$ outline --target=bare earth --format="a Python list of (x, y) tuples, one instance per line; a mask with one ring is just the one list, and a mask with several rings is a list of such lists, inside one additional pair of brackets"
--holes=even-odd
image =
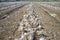
[[(44, 3), (40, 2), (42, 3), (38, 2), (23, 2), (21, 3), (17, 2), (15, 3), (10, 3), (12, 4), (8, 3), (10, 4), (5, 6), (5, 4), (4, 2), (4, 6), (3, 8), (3, 4), (1, 7), (0, 5), (0, 40), (60, 40), (60, 6), (56, 6), (55, 4), (60, 5), (60, 3), (56, 2), (58, 3), (52, 4), (55, 2), (51, 3), (51, 5), (47, 3)], [(21, 28), (23, 28), (21, 26), (21, 22), (22, 23), (24, 27), (23, 31)], [(38, 18), (38, 21), (35, 21), (36, 18)], [(41, 27), (39, 28), (37, 28), (40, 24)], [(24, 18), (26, 18), (27, 17), (26, 21), (27, 20), (26, 22)], [(4, 7), (6, 7), (6, 9), (4, 8)], [(25, 33), (25, 38), (24, 36)], [(0, 4), (1, 5), (3, 3)], [(13, 6), (14, 5), (16, 6)], [(10, 7), (7, 7), (8, 6)], [(27, 16), (24, 16), (25, 15)], [(33, 18), (30, 18), (31, 17)], [(42, 27), (42, 30), (41, 28)]]

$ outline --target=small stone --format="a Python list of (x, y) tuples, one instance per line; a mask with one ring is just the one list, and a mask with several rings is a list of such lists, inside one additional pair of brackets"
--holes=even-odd
[(46, 38), (42, 37), (38, 40), (46, 40), (44, 39)]

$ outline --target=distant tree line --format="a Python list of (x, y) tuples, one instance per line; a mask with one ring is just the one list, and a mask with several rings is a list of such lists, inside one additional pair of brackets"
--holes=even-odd
[(0, 0), (0, 2), (5, 2), (16, 1), (44, 1), (42, 2), (46, 1), (48, 2), (51, 1), (60, 1), (60, 0)]

